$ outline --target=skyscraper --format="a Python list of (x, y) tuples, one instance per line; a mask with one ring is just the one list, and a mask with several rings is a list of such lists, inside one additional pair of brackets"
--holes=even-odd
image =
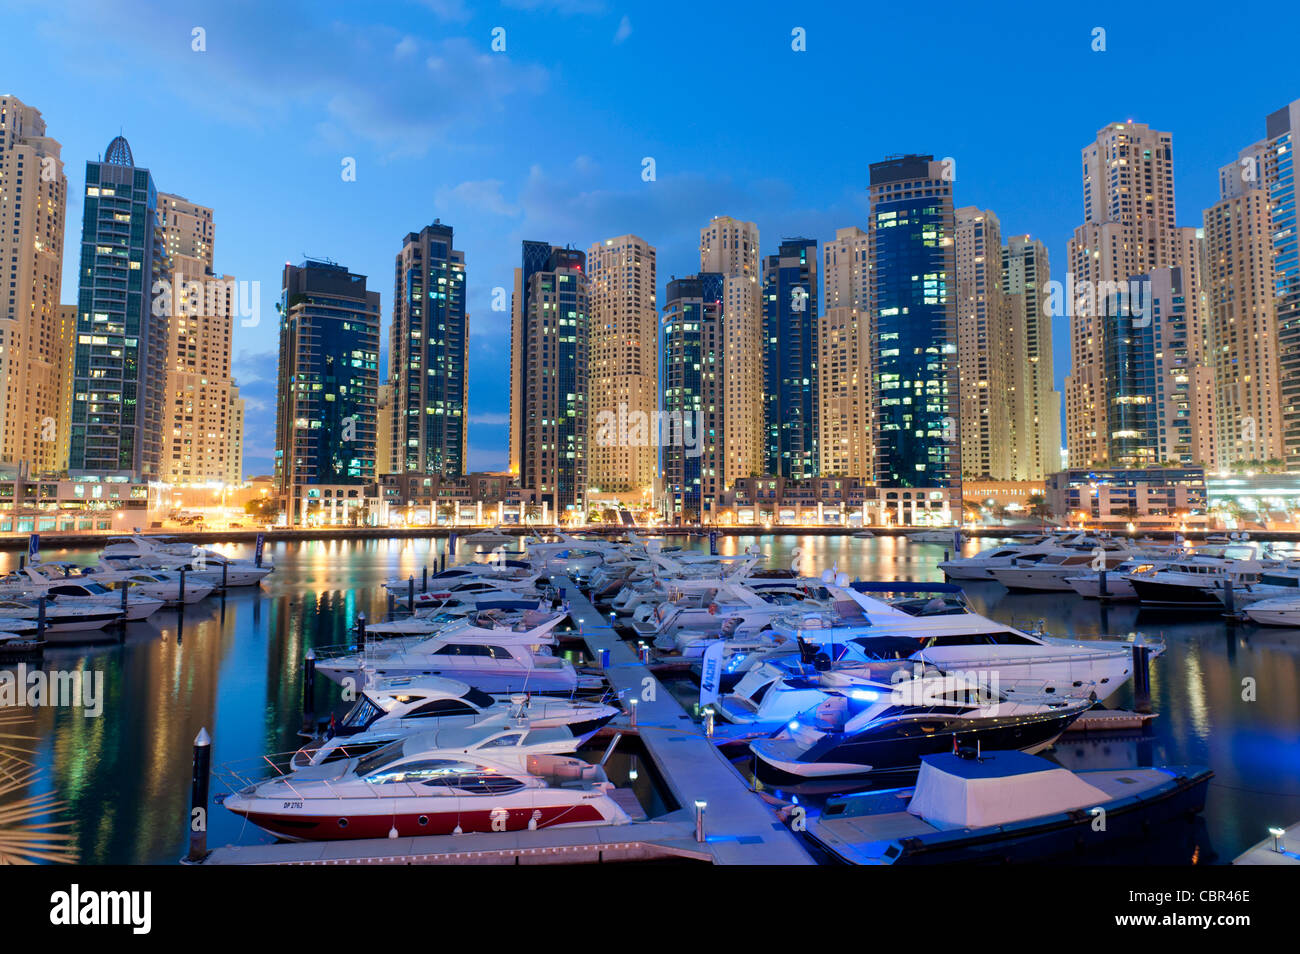
[(1075, 289), (1070, 302), (1072, 368), (1066, 380), (1067, 441), (1071, 466), (1083, 467), (1106, 463), (1112, 428), (1107, 419), (1111, 393), (1106, 377), (1101, 324), (1114, 316), (1116, 296), (1124, 282), (1157, 268), (1175, 265), (1175, 220), (1172, 136), (1141, 123), (1124, 122), (1107, 125), (1082, 151), (1082, 176), (1085, 217), (1069, 243), (1070, 273), (1065, 287)]
[(1262, 154), (1266, 146), (1261, 141), (1243, 150), (1238, 160), (1221, 169), (1220, 200), (1204, 211), (1208, 354), (1215, 378), (1216, 456), (1221, 467), (1253, 461), (1279, 460), (1284, 458), (1278, 328), (1275, 306), (1274, 262), (1269, 193), (1262, 178)]
[(1046, 475), (1060, 470), (1060, 395), (1054, 387), (1052, 332), (1052, 319), (1048, 306), (1048, 286), (1051, 276), (1047, 247), (1040, 241), (1023, 235), (1010, 237), (1002, 250), (1002, 285), (1011, 333), (1011, 366), (1017, 399), (1013, 407), (1012, 478), (1018, 480), (1042, 480)]
[(46, 135), (46, 125), (39, 111), (10, 96), (0, 96), (0, 397), (0, 462), (24, 465), (33, 474), (57, 471), (66, 457), (69, 436), (61, 413), (62, 397), (71, 387), (64, 374), (69, 344), (59, 317), (67, 183), (60, 157), (60, 143)]
[(716, 216), (700, 231), (700, 273), (721, 274), (723, 380), (721, 394), (726, 408), (727, 424), (724, 435), (725, 485), (729, 487), (736, 478), (763, 474), (766, 462), (766, 426), (764, 392), (764, 354), (760, 276), (759, 231), (755, 223), (742, 221), (729, 216)]
[(1270, 114), (1266, 120), (1266, 147), (1264, 151), (1263, 179), (1269, 195), (1273, 258), (1274, 306), (1278, 331), (1278, 353), (1283, 453), (1288, 469), (1300, 471), (1300, 234), (1298, 230), (1295, 150), (1300, 142), (1300, 98)]
[(376, 475), (385, 475), (399, 473), (396, 461), (394, 436), (396, 427), (393, 405), (394, 386), (390, 381), (379, 385), (377, 391)]
[(164, 293), (169, 272), (157, 214), (158, 194), (149, 170), (136, 166), (128, 142), (120, 135), (111, 141), (102, 160), (87, 162), (78, 299), (77, 343), (75, 351), (69, 470), (75, 474), (125, 475), (141, 481), (159, 479), (163, 439), (168, 330), (165, 308), (154, 309), (155, 297)]
[(243, 458), (244, 436), (245, 402), (239, 393), (238, 387), (232, 381), (230, 392), (230, 401), (228, 439), (228, 448), (226, 456), (227, 470), (224, 483), (233, 486), (243, 484)]
[[(658, 315), (656, 303), (656, 257), (654, 247), (636, 235), (625, 235), (592, 244), (587, 252), (587, 272), (590, 294), (589, 379), (588, 414), (592, 432), (588, 440), (588, 485), (594, 490), (618, 493), (649, 501), (646, 493), (653, 494), (658, 472), (658, 448), (652, 441), (639, 439), (645, 428), (634, 432), (617, 421), (653, 421), (658, 407), (659, 382)], [(615, 422), (613, 429), (599, 426), (612, 418)]]
[(821, 460), (818, 439), (819, 424), (818, 327), (819, 304), (818, 245), (812, 238), (783, 239), (776, 254), (768, 256), (764, 263), (762, 295), (766, 460), (765, 473), (799, 479), (817, 476)]
[(364, 504), (365, 488), (375, 480), (380, 294), (366, 289), (366, 276), (350, 273), (346, 267), (330, 262), (307, 260), (301, 266), (286, 265), (283, 272), (278, 373), (275, 474), (289, 524), (348, 523)]
[(396, 260), (393, 317), (390, 333), (389, 365), (392, 373), (394, 438), (393, 451), (398, 472), (460, 477), (467, 471), (468, 317), (466, 313), (465, 262), (463, 253), (454, 249), (453, 228), (436, 222), (406, 236)]
[(664, 396), (663, 404), (667, 423), (664, 429), (664, 489), (670, 512), (676, 521), (715, 522), (720, 496), (728, 484), (724, 435), (729, 424), (725, 402), (723, 294), (726, 279), (719, 273), (704, 273), (668, 282), (662, 321)]
[(872, 477), (871, 388), (871, 332), (868, 318), (870, 281), (869, 234), (856, 227), (837, 229), (836, 239), (823, 245), (823, 276), (825, 303), (818, 331), (820, 476)]
[(1001, 285), (1001, 233), (999, 220), (993, 212), (970, 206), (955, 210), (955, 258), (961, 457), (964, 476), (980, 479), (1008, 480), (1012, 475), (1012, 453), (1018, 421), (1015, 360), (1023, 351), (1013, 351), (1013, 346), (1024, 344), (1013, 339)]
[(577, 249), (555, 247), (543, 242), (524, 241), (521, 267), (516, 269), (512, 305), (511, 392), (511, 469), (518, 474), (522, 487), (539, 491), (557, 520), (563, 513), (579, 514), (585, 506), (587, 486), (589, 297), (585, 254)]
[(931, 509), (953, 513), (960, 507), (961, 448), (957, 416), (958, 381), (952, 183), (945, 166), (928, 155), (908, 155), (870, 165), (870, 204), (871, 300), (874, 406), (873, 439), (876, 482), (885, 488), (935, 488), (944, 498), (931, 500)]

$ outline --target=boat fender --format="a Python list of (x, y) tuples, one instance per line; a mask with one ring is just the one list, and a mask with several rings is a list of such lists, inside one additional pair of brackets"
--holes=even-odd
[(716, 615), (718, 611), (718, 607), (717, 602), (709, 604), (708, 609), (708, 613), (711, 615)]

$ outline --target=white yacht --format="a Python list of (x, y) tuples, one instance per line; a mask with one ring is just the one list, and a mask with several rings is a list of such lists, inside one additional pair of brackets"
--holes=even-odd
[(575, 746), (583, 744), (621, 711), (604, 703), (535, 695), (494, 696), (460, 681), (435, 676), (374, 678), (360, 693), (357, 701), (327, 736), (315, 739), (297, 752), (292, 761), (294, 769), (362, 755), (404, 736), (434, 728), (461, 727), (497, 722), (504, 726), (540, 728), (564, 727), (574, 736)]
[[(1056, 536), (1046, 535), (1019, 543), (997, 545), (970, 556), (955, 555), (952, 559), (937, 564), (948, 580), (992, 580), (991, 570), (1012, 565), (1016, 559), (1060, 549), (1066, 543)], [(1071, 538), (1068, 543), (1081, 543), (1087, 538), (1082, 533)]]
[(1292, 596), (1276, 596), (1248, 604), (1244, 610), (1246, 616), (1253, 622), (1261, 625), (1300, 628), (1300, 594)]
[[(121, 607), (102, 603), (67, 603), (59, 604), (49, 601), (45, 608), (45, 625), (46, 639), (51, 642), (72, 641), (81, 641), (85, 638), (95, 638), (95, 634), (122, 620)], [(0, 620), (14, 620), (37, 621), (41, 615), (36, 601), (11, 598), (0, 598)], [(112, 638), (110, 633), (104, 638)]]
[[(42, 591), (54, 604), (62, 606), (82, 606), (123, 613), (123, 597), (121, 591), (111, 590), (89, 579), (84, 582), (69, 579), (50, 583)], [(125, 596), (124, 619), (129, 622), (146, 619), (164, 607), (164, 601), (143, 595), (128, 589)]]
[(1173, 609), (1220, 609), (1222, 605), (1219, 597), (1213, 591), (1230, 580), (1235, 588), (1258, 583), (1265, 568), (1277, 568), (1281, 562), (1265, 558), (1254, 543), (1199, 547), (1182, 557), (1145, 571), (1132, 573), (1127, 576), (1142, 605)]
[(260, 566), (253, 561), (229, 558), (219, 552), (191, 544), (175, 542), (170, 537), (158, 536), (145, 537), (137, 534), (127, 537), (111, 537), (100, 558), (103, 565), (115, 568), (136, 568), (178, 570), (183, 566), (187, 572), (187, 582), (192, 579), (218, 586), (238, 587), (259, 585), (262, 580), (273, 571), (273, 567), (265, 562)]
[[(1106, 597), (1112, 601), (1136, 601), (1138, 597), (1130, 582), (1127, 578), (1128, 574), (1149, 572), (1163, 565), (1164, 561), (1153, 558), (1137, 558), (1121, 562), (1112, 568), (1107, 567), (1106, 588)], [(1090, 569), (1077, 575), (1066, 577), (1065, 582), (1078, 594), (1088, 599), (1099, 599), (1101, 595), (1101, 571)]]
[(1069, 592), (1073, 589), (1067, 579), (1087, 571), (1098, 571), (1103, 565), (1109, 570), (1141, 554), (1136, 553), (1124, 540), (1102, 539), (1089, 549), (1071, 546), (1052, 551), (1020, 556), (1007, 566), (990, 568), (989, 573), (993, 579), (1011, 591), (1036, 591)]
[(560, 827), (627, 824), (631, 819), (612, 796), (613, 788), (600, 765), (592, 765), (568, 754), (576, 748), (573, 735), (564, 728), (522, 728), (488, 725), (446, 728), (409, 735), (362, 756), (307, 767), (274, 778), (250, 782), (236, 774), (223, 806), (279, 837), (294, 841), (396, 837), (474, 832), (505, 832)]
[(428, 638), (394, 645), (389, 640), (362, 651), (319, 661), (316, 670), (336, 682), (359, 678), (363, 670), (372, 669), (377, 676), (442, 676), (459, 680), (488, 692), (571, 691), (583, 684), (571, 663), (550, 653), (554, 629), (567, 615), (559, 612), (536, 620), (525, 613), (523, 620), (510, 626), (478, 625), (481, 620), (469, 619), (454, 623)]

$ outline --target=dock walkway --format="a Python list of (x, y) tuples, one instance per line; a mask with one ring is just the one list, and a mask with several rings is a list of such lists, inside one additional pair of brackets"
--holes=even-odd
[[(696, 800), (705, 802), (705, 843), (697, 846), (708, 850), (717, 864), (814, 864), (799, 840), (749, 788), (745, 779), (728, 761), (626, 642), (619, 637), (607, 617), (603, 616), (575, 586), (565, 586), (571, 616), (592, 656), (599, 661), (604, 650), (610, 652), (606, 676), (620, 698), (637, 700), (636, 718), (640, 739), (685, 815), (693, 820)], [(661, 820), (679, 818), (676, 812)]]

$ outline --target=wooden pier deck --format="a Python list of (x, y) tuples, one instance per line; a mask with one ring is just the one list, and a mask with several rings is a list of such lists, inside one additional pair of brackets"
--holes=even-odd
[(695, 801), (705, 801), (705, 843), (699, 846), (707, 849), (717, 864), (810, 864), (815, 863), (796, 836), (780, 821), (723, 755), (626, 642), (619, 638), (607, 617), (602, 615), (576, 587), (565, 587), (572, 618), (592, 656), (599, 662), (603, 650), (610, 652), (606, 678), (623, 699), (637, 698), (637, 727), (641, 741), (677, 802), (693, 818)]

